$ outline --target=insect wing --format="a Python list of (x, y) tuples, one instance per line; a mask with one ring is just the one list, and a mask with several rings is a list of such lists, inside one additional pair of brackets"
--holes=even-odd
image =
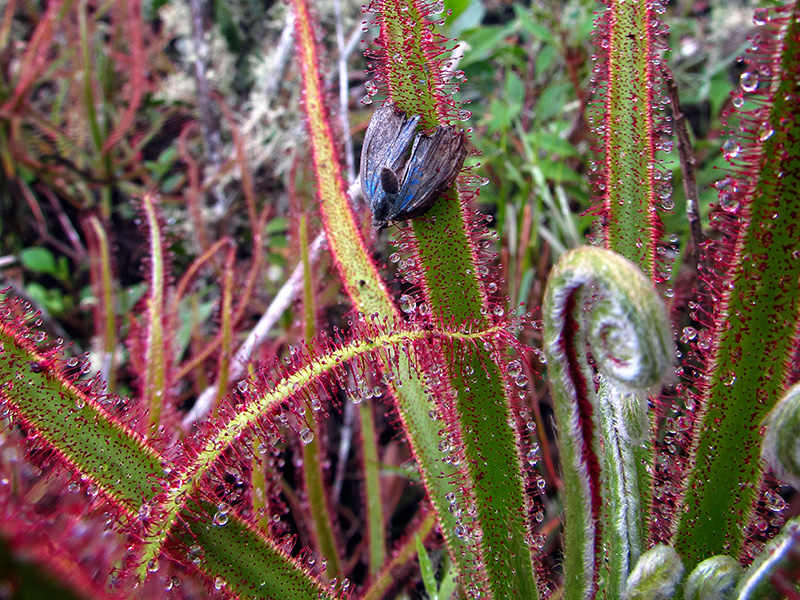
[(382, 170), (387, 167), (396, 173), (401, 171), (407, 159), (409, 146), (414, 138), (419, 116), (408, 118), (401, 112), (397, 110), (395, 104), (388, 103), (376, 111), (368, 125), (361, 154), (360, 173), (362, 192), (374, 214), (377, 205), (386, 202), (392, 202), (393, 198), (388, 198), (386, 191), (382, 185)]
[(437, 194), (452, 184), (460, 171), (467, 154), (464, 142), (463, 133), (450, 126), (439, 126), (432, 136), (420, 135), (415, 139), (411, 154), (404, 171), (398, 197), (389, 216), (390, 221), (400, 221), (412, 218), (425, 212), (432, 204)]

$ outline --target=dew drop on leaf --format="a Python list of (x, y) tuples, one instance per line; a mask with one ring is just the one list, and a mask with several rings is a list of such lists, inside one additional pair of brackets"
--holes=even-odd
[(731, 160), (729, 159), (737, 158), (740, 154), (741, 148), (738, 142), (734, 138), (730, 138), (723, 143), (722, 150), (724, 154), (726, 159)]
[(405, 294), (400, 297), (400, 307), (402, 311), (409, 314), (414, 312), (416, 308), (416, 301), (411, 295)]
[(770, 20), (769, 11), (765, 8), (759, 8), (755, 10), (753, 17), (753, 24), (760, 27)]
[(520, 360), (514, 360), (509, 363), (507, 367), (507, 371), (510, 377), (515, 378), (522, 374), (522, 368)]
[(215, 514), (213, 518), (213, 523), (218, 526), (224, 526), (227, 524), (229, 517), (227, 512), (223, 513), (218, 510)]
[(302, 443), (307, 445), (313, 441), (314, 437), (314, 433), (308, 428), (304, 428), (299, 432), (300, 438)]
[(740, 205), (736, 188), (734, 187), (731, 189), (720, 192), (719, 199), (719, 205), (725, 212), (732, 213), (736, 213), (738, 210)]
[(786, 507), (786, 503), (784, 499), (778, 494), (768, 490), (764, 494), (763, 498), (767, 509), (774, 512), (779, 512), (783, 511)]
[(742, 89), (746, 92), (754, 92), (758, 87), (758, 75), (750, 71), (746, 71), (740, 75), (740, 85)]

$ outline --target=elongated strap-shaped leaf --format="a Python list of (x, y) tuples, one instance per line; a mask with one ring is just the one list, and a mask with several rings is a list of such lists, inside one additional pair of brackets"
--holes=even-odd
[[(307, 1), (293, 0), (292, 5), (296, 13), (296, 30), (298, 57), (303, 78), (305, 108), (314, 168), (318, 185), (318, 196), (323, 223), (334, 260), (346, 290), (356, 310), (368, 315), (376, 314), (394, 321), (401, 319), (393, 303), (364, 242), (348, 203), (339, 160), (324, 101), (323, 88), (318, 70), (320, 60)], [(437, 514), (443, 537), (465, 583), (479, 588), (483, 585), (482, 566), (477, 557), (474, 539), (458, 534), (463, 527), (451, 508), (450, 496), (467, 497), (468, 486), (459, 486), (456, 482), (464, 481), (463, 467), (446, 460), (448, 453), (440, 449), (442, 439), (440, 435), (441, 423), (431, 419), (430, 394), (421, 378), (404, 378), (402, 385), (393, 387), (400, 418), (417, 462), (428, 494)], [(409, 358), (402, 353), (398, 356), (398, 367), (401, 372), (411, 372)], [(423, 370), (417, 364), (414, 370)], [(471, 504), (462, 500), (462, 506)]]
[(717, 275), (711, 283), (716, 291), (713, 342), (706, 359), (711, 369), (702, 383), (701, 412), (695, 426), (696, 437), (691, 458), (692, 471), (687, 474), (674, 545), (689, 570), (709, 555), (726, 554), (739, 558), (762, 479), (762, 465), (759, 460), (762, 421), (789, 385), (800, 320), (800, 142), (800, 2), (770, 13), (747, 71), (742, 76), (742, 91), (758, 100), (755, 111), (743, 115), (744, 129), (758, 134), (735, 140), (725, 146), (737, 172), (719, 187), (721, 204), (737, 236), (717, 245), (714, 250), (723, 257), (714, 268)]
[[(528, 505), (517, 430), (507, 425), (514, 419), (505, 387), (506, 376), (500, 363), (502, 355), (492, 343), (479, 343), (468, 355), (461, 357), (456, 353), (448, 358), (447, 374), (457, 392), (455, 421), (448, 432), (462, 446), (468, 478), (460, 487), (469, 490), (472, 497), (456, 501), (461, 510), (472, 503), (475, 523), (458, 526), (466, 535), (477, 539), (490, 593), (496, 598), (537, 598), (538, 594), (531, 557)], [(506, 307), (491, 305), (483, 284), (490, 269), (478, 255), (478, 241), (462, 208), (462, 200), (454, 185), (433, 203), (424, 217), (411, 220), (414, 236), (406, 235), (403, 240), (419, 270), (414, 274), (433, 322), (463, 324), (477, 330), (493, 327), (492, 315), (502, 318)], [(385, 82), (392, 100), (406, 113), (421, 115), (424, 127), (431, 128), (458, 114), (446, 89), (445, 62), (441, 57), (446, 40), (437, 37), (427, 20), (431, 6), (411, 0), (379, 0), (371, 3), (380, 27), (378, 71), (381, 81)]]
[(658, 212), (663, 197), (669, 199), (671, 194), (666, 173), (662, 174), (655, 160), (656, 144), (662, 127), (653, 104), (657, 101), (657, 79), (654, 66), (657, 60), (656, 35), (661, 25), (656, 9), (659, 3), (648, 0), (608, 0), (606, 13), (599, 18), (596, 34), (600, 42), (599, 84), (597, 92), (602, 98), (602, 114), (596, 132), (603, 149), (603, 168), (599, 171), (598, 194), (601, 198), (606, 247), (630, 259), (653, 280), (657, 281), (656, 257), (661, 228)]

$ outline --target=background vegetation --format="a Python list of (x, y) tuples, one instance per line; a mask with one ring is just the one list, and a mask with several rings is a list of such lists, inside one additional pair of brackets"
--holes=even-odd
[[(323, 275), (335, 267), (315, 240), (322, 230), (301, 102), (303, 85), (295, 61), (293, 22), (283, 2), (7, 2), (2, 7), (0, 54), (0, 284), (41, 312), (41, 327), (52, 339), (61, 338), (69, 361), (108, 383), (105, 392), (133, 398), (164, 374), (146, 371), (142, 297), (157, 278), (179, 289), (163, 323), (164, 349), (173, 355), (163, 419), (173, 423), (183, 420), (202, 393), (218, 393), (211, 372), (232, 387), (247, 372), (237, 374), (233, 353), (265, 314), (271, 314), (264, 340), (248, 348), (254, 359), (288, 359), (307, 339), (337, 336), (355, 317), (338, 278)], [(592, 38), (598, 5), (591, 0), (504, 2), (500, 0), (448, 0), (441, 7), (443, 34), (460, 40), (452, 96), (462, 105), (473, 155), (466, 162), (480, 181), (475, 204), (497, 236), (485, 242), (502, 274), (491, 292), (520, 314), (533, 310), (537, 320), (546, 280), (559, 256), (598, 237), (591, 199), (593, 175), (599, 169), (591, 127), (595, 54), (598, 51)], [(309, 408), (330, 413), (316, 431), (297, 426), (299, 436), (325, 441), (321, 455), (312, 457), (295, 441), (280, 441), (274, 461), (285, 468), (264, 484), (264, 519), (277, 519), (271, 531), (298, 536), (302, 547), (316, 539), (324, 554), (342, 557), (329, 576), (342, 572), (355, 587), (376, 576), (381, 549), (366, 549), (361, 437), (374, 437), (382, 473), (383, 519), (389, 524), (386, 546), (407, 548), (395, 593), (412, 597), (432, 591), (416, 574), (409, 532), (416, 531), (423, 540), (433, 526), (425, 514), (415, 513), (423, 495), (396, 413), (374, 403), (374, 436), (363, 430), (362, 404), (345, 401), (345, 397), (371, 398), (377, 395), (359, 381), (335, 402)], [(720, 208), (719, 190), (727, 153), (724, 114), (736, 101), (757, 3), (717, 1), (669, 2), (663, 20), (670, 25), (664, 59), (670, 65), (690, 125), (705, 236), (718, 236), (707, 225)], [(319, 67), (331, 88), (328, 98), (350, 181), (356, 181), (359, 141), (380, 96), (373, 98), (364, 42), (369, 44), (378, 32), (363, 30), (361, 2), (314, 2), (324, 52)], [(523, 400), (542, 461), (532, 461), (539, 470), (539, 546), (543, 569), (557, 574), (562, 552), (551, 401), (539, 328), (519, 329), (519, 345), (531, 348), (525, 357), (528, 383)], [(674, 141), (667, 140), (657, 149), (665, 171), (671, 173), (670, 193), (662, 200), (669, 246), (662, 292), (680, 330), (690, 339), (688, 291), (698, 285), (692, 265), (684, 269), (691, 232)], [(305, 531), (310, 482), (302, 482), (309, 461), (318, 461), (335, 508), (335, 550), (324, 551), (325, 534)], [(386, 239), (369, 230), (369, 216), (359, 198), (352, 199), (364, 231), (403, 311), (409, 267)], [(6, 560), (0, 596), (24, 598), (42, 585), (18, 566), (18, 560), (36, 562), (33, 545), (6, 531), (14, 556)], [(157, 274), (151, 218), (142, 197), (159, 197), (158, 219), (168, 270)], [(453, 569), (438, 541), (429, 546), (439, 582)], [(787, 489), (777, 498), (789, 516), (800, 513), (800, 503)], [(48, 484), (41, 484), (35, 510), (47, 510)], [(289, 280), (298, 264), (305, 264), (315, 276)], [(91, 492), (62, 474), (64, 485), (76, 485), (75, 496)], [(664, 449), (672, 442), (668, 435), (657, 441)], [(78, 593), (91, 594), (91, 587), (77, 585)], [(2, 461), (19, 458), (6, 450)]]

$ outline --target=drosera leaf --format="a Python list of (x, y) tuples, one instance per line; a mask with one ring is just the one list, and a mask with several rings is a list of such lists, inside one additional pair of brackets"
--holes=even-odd
[(143, 438), (121, 420), (108, 412), (115, 404), (101, 405), (93, 388), (85, 381), (77, 382), (75, 377), (85, 364), (75, 359), (67, 361), (56, 357), (54, 350), (44, 352), (24, 336), (31, 335), (25, 326), (25, 310), (20, 300), (5, 298), (2, 303), (4, 316), (0, 322), (0, 374), (2, 405), (18, 420), (37, 433), (39, 442), (46, 444), (59, 458), (62, 467), (81, 475), (96, 486), (110, 502), (129, 515), (134, 515), (141, 504), (154, 496), (155, 479), (164, 475), (158, 453), (145, 443)]
[[(619, 434), (602, 422), (615, 420), (600, 414), (613, 395), (618, 403), (626, 396), (655, 386), (670, 374), (674, 343), (663, 303), (650, 282), (632, 262), (610, 251), (594, 247), (582, 247), (564, 254), (551, 272), (543, 301), (544, 348), (560, 441), (559, 446), (563, 469), (565, 516), (565, 571), (572, 575), (565, 580), (565, 597), (576, 598), (590, 597), (596, 592), (600, 567), (608, 559), (618, 585), (626, 579), (631, 554), (636, 557), (635, 538), (644, 539), (643, 533), (624, 532), (616, 537), (614, 551), (608, 558), (600, 552), (605, 536), (617, 535), (617, 528), (626, 529), (631, 518), (639, 516), (638, 499), (615, 497), (612, 507), (615, 512), (608, 520), (616, 525), (613, 533), (601, 532), (600, 524), (603, 507), (611, 501), (604, 498), (600, 480), (602, 465), (619, 462), (619, 470), (634, 463), (637, 444), (615, 437)], [(595, 392), (595, 373), (586, 356), (587, 346), (593, 358), (596, 370), (615, 392), (602, 404)], [(627, 448), (634, 456), (623, 461), (606, 454)], [(627, 472), (610, 476), (611, 494), (622, 488), (613, 479), (632, 476)], [(648, 486), (640, 480), (638, 488), (643, 491)], [(601, 444), (601, 432), (607, 439)]]
[(660, 2), (615, 2), (596, 21), (598, 64), (594, 74), (598, 84), (595, 94), (601, 100), (595, 105), (602, 113), (595, 116), (596, 127), (595, 132), (602, 146), (604, 165), (596, 182), (596, 196), (601, 203), (606, 247), (628, 258), (656, 282), (660, 281), (660, 272), (657, 268), (657, 249), (661, 236), (659, 209), (668, 207), (671, 199), (671, 187), (655, 158), (656, 143), (666, 124), (654, 108), (659, 95), (659, 81), (655, 67), (661, 59), (658, 55), (660, 44), (658, 36), (664, 26), (657, 12)]
[[(170, 545), (176, 544), (184, 552), (183, 557), (191, 565), (201, 569), (217, 589), (223, 588), (241, 599), (307, 600), (312, 599), (333, 599), (340, 596), (335, 591), (328, 589), (305, 568), (272, 541), (266, 538), (233, 512), (224, 526), (215, 525), (213, 516), (217, 509), (213, 504), (204, 503), (183, 514), (184, 528), (178, 528)], [(203, 550), (191, 552), (197, 546)]]
[[(143, 514), (153, 515), (148, 506), (162, 490), (162, 482), (171, 464), (119, 417), (111, 413), (122, 406), (118, 398), (102, 395), (97, 379), (81, 380), (74, 376), (87, 364), (73, 359), (65, 361), (57, 356), (58, 346), (44, 351), (36, 346), (46, 338), (27, 329), (25, 324), (32, 317), (23, 302), (5, 297), (0, 308), (0, 410), (27, 428), (28, 436), (36, 439), (37, 448), (48, 448), (60, 467), (95, 487), (118, 512), (116, 520), (121, 528), (137, 531)], [(286, 598), (333, 598), (299, 564), (235, 515), (231, 516), (226, 527), (215, 526), (209, 505), (184, 510), (176, 518), (189, 528), (176, 530), (177, 552), (174, 544), (164, 550), (177, 561), (199, 569), (210, 582), (219, 581), (240, 598), (264, 597), (259, 591), (263, 580), (275, 600)], [(196, 545), (203, 560), (194, 561), (183, 550)], [(284, 595), (283, 590), (299, 590), (296, 596)], [(157, 565), (157, 555), (149, 565)]]
[[(445, 496), (446, 506), (436, 505), (441, 520), (471, 507), (470, 519), (456, 521), (453, 532), (457, 542), (447, 538), (449, 528), (442, 522), (451, 557), (459, 564), (461, 582), (468, 594), (538, 598), (539, 593), (531, 557), (529, 503), (521, 457), (519, 431), (507, 425), (515, 418), (506, 374), (503, 370), (503, 354), (514, 339), (500, 335), (487, 338), (469, 348), (449, 348), (438, 356), (436, 379), (447, 379), (450, 398), (441, 397), (437, 405), (446, 427), (440, 446), (451, 450), (466, 477)], [(447, 189), (423, 217), (411, 220), (411, 228), (401, 230), (397, 244), (404, 248), (414, 266), (406, 275), (422, 292), (414, 304), (426, 306), (425, 315), (417, 317), (431, 326), (445, 322), (467, 331), (484, 331), (505, 326), (507, 306), (490, 304), (484, 285), (490, 270), (488, 260), (479, 253), (478, 239), (486, 224), (464, 207), (469, 195), (460, 196), (456, 182)], [(453, 102), (445, 55), (449, 40), (444, 40), (429, 28), (429, 5), (403, 0), (374, 0), (370, 6), (380, 28), (379, 51), (374, 53), (376, 76), (396, 104), (407, 113), (421, 115), (423, 127), (433, 128), (444, 123), (469, 119), (469, 112), (461, 109)], [(465, 565), (458, 547), (471, 539), (476, 553), (475, 567)], [(480, 580), (472, 575), (476, 570), (483, 576)]]
[[(193, 456), (180, 469), (176, 469), (163, 494), (157, 498), (157, 505), (152, 512), (160, 517), (151, 523), (143, 536), (137, 566), (139, 577), (146, 577), (147, 565), (157, 559), (171, 535), (180, 529), (181, 513), (192, 499), (203, 497), (203, 477), (221, 458), (224, 452), (247, 431), (257, 430), (264, 418), (284, 404), (304, 403), (306, 390), (316, 385), (323, 385), (338, 376), (341, 367), (359, 358), (373, 355), (388, 347), (404, 347), (417, 341), (424, 341), (430, 332), (418, 330), (406, 330), (396, 326), (387, 332), (375, 327), (366, 330), (354, 341), (314, 353), (297, 351), (294, 367), (275, 378), (268, 372), (261, 373), (257, 379), (247, 385), (243, 403), (235, 407), (229, 406), (221, 407), (219, 419), (209, 426), (208, 431), (193, 442)], [(346, 387), (345, 381), (335, 383)]]
[(747, 552), (747, 534), (763, 479), (763, 464), (759, 459), (763, 434), (760, 425), (796, 377), (791, 358), (797, 351), (800, 326), (800, 219), (800, 160), (800, 78), (800, 2), (770, 8), (740, 81), (743, 94), (751, 101), (752, 110), (741, 115), (740, 125), (748, 134), (731, 138), (727, 153), (734, 171), (717, 185), (720, 204), (713, 221), (723, 234), (706, 249), (710, 264), (704, 279), (712, 294), (714, 312), (704, 318), (710, 325), (704, 333), (707, 343), (699, 352), (710, 369), (703, 375), (701, 393), (691, 399), (700, 405), (689, 464), (691, 468), (683, 478), (682, 508), (678, 507), (673, 544), (690, 571), (709, 555), (726, 554), (738, 557)]
[[(307, 2), (294, 0), (298, 60), (303, 74), (304, 106), (318, 190), (320, 210), (330, 249), (345, 289), (352, 301), (354, 310), (365, 318), (377, 317), (392, 322), (401, 322), (400, 313), (389, 294), (361, 234), (347, 197), (337, 152), (325, 106), (322, 81), (318, 68), (320, 61), (318, 46), (315, 40)], [(403, 377), (402, 386), (393, 385), (392, 389), (401, 422), (408, 439), (430, 499), (438, 516), (440, 527), (453, 560), (458, 564), (459, 574), (467, 584), (487, 593), (483, 563), (479, 560), (475, 540), (469, 537), (456, 535), (463, 527), (449, 510), (451, 493), (470, 506), (469, 486), (453, 483), (464, 481), (465, 473), (463, 464), (456, 465), (444, 459), (449, 455), (439, 449), (441, 424), (431, 419), (431, 408), (427, 400), (433, 397), (423, 377)], [(401, 352), (394, 360), (399, 373), (423, 372), (425, 368)], [(412, 113), (433, 117), (432, 111), (427, 109)]]

